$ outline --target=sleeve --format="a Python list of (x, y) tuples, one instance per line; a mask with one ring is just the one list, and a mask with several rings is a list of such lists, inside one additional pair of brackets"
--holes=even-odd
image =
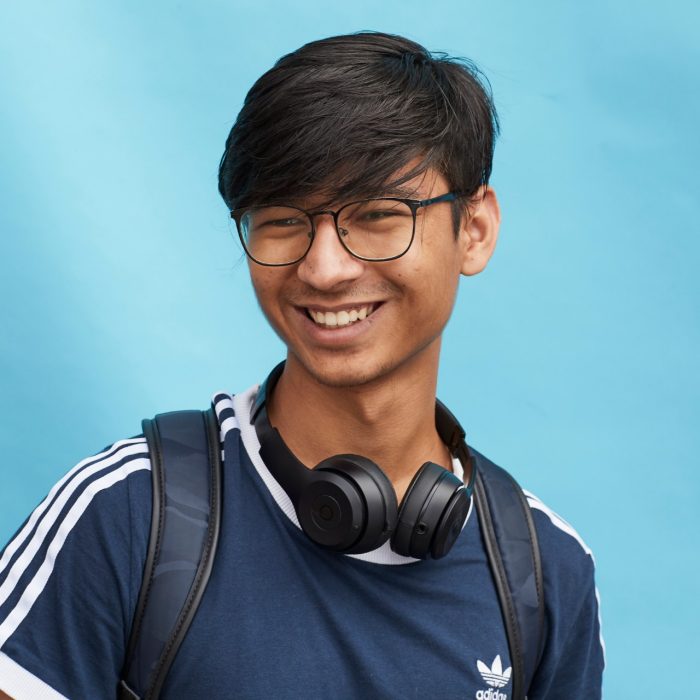
[(541, 504), (530, 501), (530, 505), (541, 512), (535, 514), (536, 525), (544, 519), (537, 516), (546, 516), (546, 522), (537, 528), (541, 546), (545, 591), (545, 643), (541, 660), (528, 694), (528, 700), (599, 700), (602, 695), (602, 675), (605, 663), (599, 608), (599, 597), (595, 582), (595, 566), (592, 553), (571, 526)]
[(0, 689), (16, 700), (71, 698), (115, 698), (147, 549), (151, 506), (150, 464), (145, 439), (140, 436), (116, 443), (100, 453), (79, 463), (54, 486), (0, 554)]

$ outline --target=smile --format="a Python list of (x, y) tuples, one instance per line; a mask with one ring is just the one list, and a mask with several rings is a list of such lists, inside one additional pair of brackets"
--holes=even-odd
[(375, 303), (365, 305), (338, 311), (324, 311), (311, 308), (306, 309), (307, 315), (318, 325), (327, 328), (337, 328), (347, 326), (363, 320), (372, 314), (376, 307)]

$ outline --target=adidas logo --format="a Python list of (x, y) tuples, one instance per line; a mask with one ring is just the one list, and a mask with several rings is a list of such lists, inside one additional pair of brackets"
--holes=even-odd
[(490, 667), (480, 660), (477, 660), (477, 667), (483, 679), (492, 688), (477, 691), (476, 696), (476, 700), (507, 700), (507, 693), (500, 692), (497, 688), (502, 688), (507, 685), (511, 677), (512, 667), (503, 670), (500, 655), (497, 655)]

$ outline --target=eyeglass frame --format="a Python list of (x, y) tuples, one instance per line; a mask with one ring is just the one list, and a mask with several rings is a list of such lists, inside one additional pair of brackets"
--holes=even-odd
[[(329, 214), (333, 217), (336, 234), (342, 246), (351, 256), (366, 262), (386, 262), (398, 259), (407, 253), (412, 245), (415, 235), (417, 210), (438, 203), (450, 201), (456, 201), (466, 193), (458, 192), (449, 192), (436, 197), (420, 200), (392, 197), (378, 197), (368, 198), (347, 203), (335, 211), (329, 209), (309, 211), (294, 205), (286, 204), (267, 204), (256, 206), (240, 207), (229, 211), (231, 218), (235, 221), (238, 234), (245, 253), (254, 263), (268, 267), (281, 267), (297, 264), (307, 255), (313, 244), (316, 235), (315, 216)], [(380, 200), (395, 201), (406, 205), (410, 208), (412, 215), (412, 231), (410, 240), (404, 251), (397, 255), (386, 258), (368, 258), (357, 254), (350, 250), (343, 240), (343, 236), (340, 232), (338, 225), (338, 217), (343, 210), (350, 206), (372, 201), (382, 201)], [(260, 209), (267, 207), (289, 207), (301, 212), (306, 215), (311, 224), (308, 247), (301, 256), (291, 262), (279, 263), (267, 263), (257, 260), (249, 251), (241, 231), (240, 221), (243, 215), (251, 209)]]

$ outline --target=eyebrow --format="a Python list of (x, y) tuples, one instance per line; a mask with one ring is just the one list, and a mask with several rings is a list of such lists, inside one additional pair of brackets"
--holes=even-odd
[(418, 188), (414, 188), (410, 189), (402, 187), (395, 188), (390, 190), (391, 194), (395, 196), (407, 198), (416, 198), (416, 192)]

